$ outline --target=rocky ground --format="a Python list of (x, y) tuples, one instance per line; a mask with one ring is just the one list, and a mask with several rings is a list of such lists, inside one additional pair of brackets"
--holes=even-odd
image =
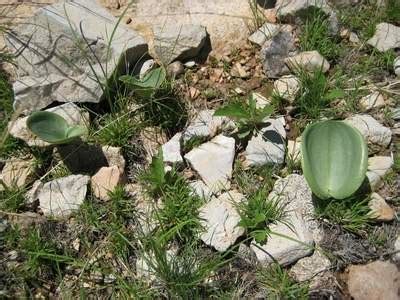
[[(400, 116), (400, 4), (397, 0), (375, 1), (352, 0), (312, 1), (289, 0), (265, 1), (175, 1), (76, 0), (72, 1), (8, 1), (0, 6), (0, 31), (4, 34), (0, 44), (0, 129), (3, 133), (0, 143), (0, 297), (5, 298), (29, 298), (238, 299), (400, 299), (400, 232), (398, 226), (400, 171)], [(369, 155), (364, 192), (348, 199), (321, 201), (314, 196), (301, 171), (301, 136), (307, 125), (324, 119), (342, 120), (358, 129), (367, 142)], [(88, 130), (82, 139), (60, 145), (51, 145), (31, 133), (26, 124), (29, 114), (39, 110), (46, 110), (62, 116), (70, 126), (79, 124)], [(119, 76), (126, 74), (141, 78), (159, 66), (166, 69), (167, 79), (150, 97), (133, 88)], [(254, 113), (247, 120), (214, 114), (228, 103), (235, 103)], [(242, 131), (262, 112), (268, 112), (254, 131)]]

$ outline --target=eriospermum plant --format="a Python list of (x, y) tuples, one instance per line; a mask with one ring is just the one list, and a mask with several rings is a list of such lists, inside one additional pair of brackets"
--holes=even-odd
[(361, 186), (365, 178), (368, 160), (368, 149), (365, 140), (358, 130), (341, 121), (336, 121), (330, 120), (316, 123), (308, 126), (302, 136), (302, 166), (304, 175), (311, 189), (315, 195), (321, 199), (327, 199), (331, 198), (340, 199), (344, 199), (353, 195)]
[(63, 144), (68, 143), (76, 139), (85, 134), (86, 134), (87, 130), (84, 126), (77, 125), (75, 126), (69, 126), (67, 122), (64, 118), (59, 115), (55, 113), (44, 111), (35, 112), (30, 115), (27, 121), (27, 125), (30, 131), (42, 140), (51, 144)]

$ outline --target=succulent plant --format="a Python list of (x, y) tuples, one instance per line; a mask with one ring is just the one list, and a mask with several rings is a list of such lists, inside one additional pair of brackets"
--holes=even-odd
[(137, 94), (144, 97), (148, 97), (152, 95), (156, 90), (158, 90), (165, 81), (166, 77), (166, 72), (164, 68), (160, 67), (150, 71), (141, 79), (134, 77), (130, 75), (124, 75), (120, 77), (120, 80), (129, 86), (132, 86)]
[(46, 111), (42, 111), (38, 112), (35, 112), (30, 115), (27, 121), (27, 125), (30, 131), (42, 140), (52, 144), (64, 144), (69, 142), (77, 138), (86, 133), (87, 129), (83, 126), (75, 125), (77, 126), (69, 126), (66, 120), (58, 114)]
[(358, 130), (341, 121), (336, 121), (330, 120), (316, 123), (308, 126), (302, 136), (302, 143), (301, 147), (302, 159), (302, 167), (304, 175), (311, 189), (316, 196), (321, 199), (335, 198), (336, 199), (344, 199), (351, 196), (360, 188), (365, 178), (368, 160), (368, 149), (365, 140)]

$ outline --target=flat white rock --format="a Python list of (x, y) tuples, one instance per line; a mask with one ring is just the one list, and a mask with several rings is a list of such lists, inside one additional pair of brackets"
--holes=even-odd
[(300, 82), (298, 78), (296, 76), (292, 75), (285, 75), (287, 76), (282, 76), (281, 78), (274, 82), (274, 90), (276, 94), (286, 100), (287, 100), (292, 103), (295, 99), (300, 90)]
[(194, 149), (185, 155), (185, 158), (191, 166), (200, 176), (204, 182), (214, 193), (225, 189), (229, 189), (230, 185), (230, 180), (232, 175), (233, 163), (235, 155), (235, 140), (232, 138), (219, 135), (210, 141)]
[(223, 194), (217, 198), (213, 199), (200, 208), (199, 216), (202, 220), (201, 222), (204, 227), (205, 231), (200, 235), (203, 242), (219, 251), (225, 251), (234, 244), (237, 239), (244, 233), (244, 228), (238, 226), (240, 221), (240, 217), (236, 210), (234, 203), (237, 203), (244, 200), (244, 196), (237, 192), (229, 192)]
[(369, 181), (372, 190), (377, 190), (380, 186), (382, 182), (383, 178), (391, 169), (394, 163), (393, 158), (390, 156), (373, 156), (368, 159), (368, 167), (366, 175)]
[(182, 135), (182, 133), (177, 133), (166, 143), (162, 146), (163, 156), (164, 162), (173, 164), (176, 163), (182, 163), (183, 159), (181, 155), (181, 147), (180, 142)]
[(351, 125), (360, 131), (369, 144), (384, 148), (386, 148), (390, 143), (392, 136), (391, 129), (382, 125), (375, 119), (371, 116), (366, 114), (358, 114), (360, 115), (355, 115), (346, 119), (345, 122)]
[(286, 132), (283, 124), (280, 119), (268, 119), (264, 121), (270, 125), (260, 130), (260, 132), (253, 136), (249, 141), (245, 151), (246, 165), (249, 166), (259, 166), (267, 164), (281, 164), (284, 162), (285, 154), (285, 146)]
[(90, 177), (85, 175), (71, 175), (66, 177), (53, 180), (44, 184), (43, 186), (37, 194), (37, 198), (39, 199), (40, 207), (45, 216), (64, 217), (68, 217), (73, 212), (79, 209), (85, 198), (87, 191), (87, 185), (90, 181)]
[(289, 66), (289, 68), (293, 70), (299, 69), (305, 70), (311, 72), (319, 71), (320, 70), (325, 73), (330, 69), (330, 64), (319, 52), (314, 50), (315, 51), (308, 51), (302, 52), (296, 55), (289, 57), (285, 59), (285, 63)]
[(375, 33), (373, 37), (367, 41), (367, 43), (382, 52), (392, 49), (400, 47), (400, 27), (393, 25), (389, 23), (381, 23), (376, 26)]

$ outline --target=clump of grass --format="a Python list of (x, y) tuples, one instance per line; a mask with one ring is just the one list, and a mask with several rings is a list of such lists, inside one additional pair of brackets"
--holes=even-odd
[(199, 146), (207, 141), (207, 138), (205, 137), (198, 136), (194, 136), (189, 139), (189, 140), (184, 143), (183, 148), (183, 152), (185, 153), (189, 152), (193, 149)]
[(0, 179), (0, 185), (5, 189), (2, 191), (0, 191), (0, 210), (2, 210), (10, 212), (18, 212), (22, 208), (25, 203), (25, 194), (26, 190), (23, 188), (2, 186), (2, 183)]
[(287, 224), (285, 220), (286, 216), (285, 205), (277, 199), (268, 199), (268, 194), (266, 189), (262, 189), (248, 196), (246, 200), (236, 204), (236, 208), (241, 219), (238, 226), (245, 228), (248, 236), (254, 238), (257, 243), (264, 244), (267, 240), (271, 233), (271, 232), (268, 226), (280, 222)]
[(167, 294), (167, 298), (178, 299), (201, 299), (210, 296), (211, 286), (207, 283), (207, 279), (224, 263), (223, 259), (218, 255), (202, 252), (198, 244), (194, 242), (188, 243), (179, 249), (177, 253), (173, 254), (168, 250), (168, 245), (166, 241), (170, 240), (170, 235), (175, 235), (176, 228), (172, 228), (162, 235), (149, 237), (144, 241), (142, 241), (145, 251), (144, 257), (151, 270), (151, 274), (155, 276), (160, 283)]
[(337, 58), (341, 49), (337, 43), (338, 41), (333, 37), (331, 35), (329, 31), (329, 23), (328, 16), (324, 14), (321, 10), (317, 9), (312, 9), (307, 11), (303, 18), (304, 24), (302, 27), (302, 31), (300, 35), (300, 47), (302, 51), (311, 51), (316, 50), (328, 60)]
[(179, 228), (176, 232), (176, 237), (180, 240), (186, 241), (191, 240), (198, 232), (200, 228), (200, 221), (198, 215), (198, 210), (203, 203), (202, 199), (194, 194), (188, 185), (185, 179), (174, 170), (166, 172), (164, 168), (162, 150), (153, 159), (149, 169), (142, 175), (141, 179), (149, 195), (155, 199), (159, 198), (162, 203), (162, 208), (157, 211), (155, 217), (160, 226), (161, 231), (165, 232), (173, 228)]
[(315, 204), (315, 212), (317, 217), (321, 219), (326, 219), (335, 224), (339, 224), (347, 231), (358, 234), (362, 234), (368, 227), (371, 221), (370, 208), (368, 207), (369, 197), (361, 197), (356, 195), (354, 196), (340, 200), (335, 199), (323, 200), (316, 199)]
[(307, 283), (298, 283), (290, 277), (288, 273), (280, 266), (278, 264), (274, 264), (267, 268), (262, 269), (257, 272), (257, 280), (259, 284), (266, 292), (266, 299), (288, 299), (299, 300), (304, 299), (304, 300), (308, 299), (308, 294), (309, 288)]

